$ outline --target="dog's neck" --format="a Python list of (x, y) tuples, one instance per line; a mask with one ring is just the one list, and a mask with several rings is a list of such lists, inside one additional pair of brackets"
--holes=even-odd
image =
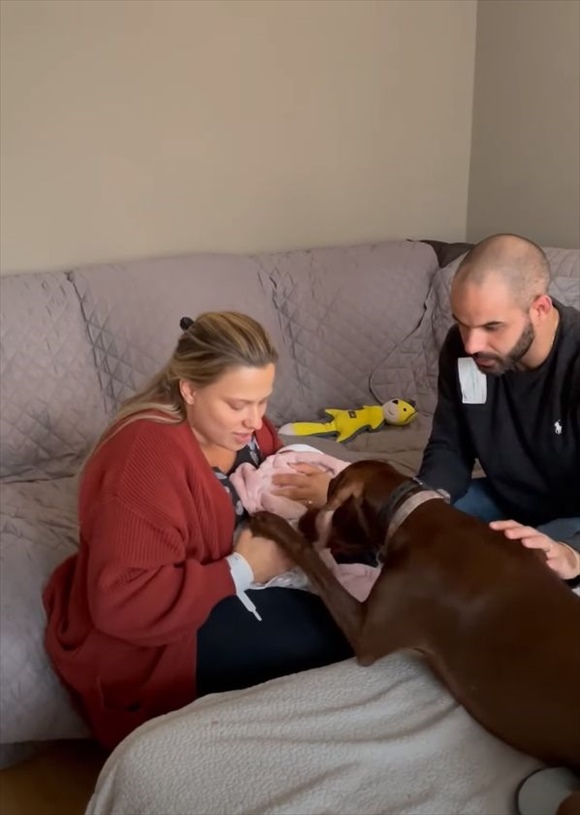
[(426, 487), (418, 478), (414, 477), (399, 485), (391, 494), (389, 500), (381, 509), (378, 516), (379, 524), (386, 529), (383, 553), (383, 560), (386, 553), (386, 547), (398, 529), (417, 507), (426, 502), (435, 499), (445, 499), (442, 494)]

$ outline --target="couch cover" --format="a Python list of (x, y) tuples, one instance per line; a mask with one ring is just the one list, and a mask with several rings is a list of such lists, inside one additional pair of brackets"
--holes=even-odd
[[(86, 731), (53, 673), (43, 650), (42, 587), (55, 566), (76, 548), (76, 475), (84, 456), (120, 402), (166, 361), (178, 336), (180, 317), (211, 309), (233, 308), (251, 313), (271, 331), (280, 351), (277, 385), (268, 413), (276, 423), (320, 418), (324, 407), (348, 408), (396, 397), (416, 400), (420, 417), (410, 426), (361, 435), (342, 448), (326, 442), (323, 447), (335, 455), (386, 456), (405, 473), (415, 472), (428, 436), (435, 399), (437, 354), (450, 321), (448, 287), (458, 260), (440, 269), (434, 248), (423, 241), (401, 241), (369, 245), (254, 255), (199, 255), (98, 265), (64, 272), (9, 276), (0, 279), (0, 629), (0, 744), (3, 760), (9, 760), (9, 747), (37, 741), (86, 736)], [(580, 267), (578, 250), (549, 249), (553, 293), (564, 302), (580, 306)]]

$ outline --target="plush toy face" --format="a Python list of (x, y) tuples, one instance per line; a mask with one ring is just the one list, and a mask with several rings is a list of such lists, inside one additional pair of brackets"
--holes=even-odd
[(386, 423), (394, 425), (404, 425), (412, 421), (417, 414), (413, 403), (398, 399), (393, 399), (383, 405), (383, 410)]

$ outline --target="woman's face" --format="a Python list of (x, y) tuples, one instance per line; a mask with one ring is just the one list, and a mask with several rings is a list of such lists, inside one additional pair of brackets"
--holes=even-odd
[(195, 435), (202, 447), (217, 446), (235, 452), (247, 445), (253, 435), (262, 425), (262, 421), (273, 386), (275, 371), (275, 364), (271, 363), (263, 367), (238, 367), (229, 369), (213, 384), (198, 388), (183, 379), (180, 384), (181, 392), (186, 404), (187, 418)]

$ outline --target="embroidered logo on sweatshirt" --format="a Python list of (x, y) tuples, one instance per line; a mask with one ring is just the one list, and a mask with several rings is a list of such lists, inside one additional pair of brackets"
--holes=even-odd
[(563, 431), (562, 425), (560, 420), (557, 420), (554, 424), (554, 431), (557, 435), (561, 435)]

